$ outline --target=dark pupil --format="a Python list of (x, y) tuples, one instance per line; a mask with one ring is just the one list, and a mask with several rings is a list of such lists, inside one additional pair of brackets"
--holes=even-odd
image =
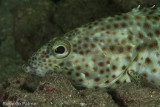
[(65, 52), (65, 48), (62, 46), (60, 46), (55, 49), (55, 53), (59, 54), (63, 54)]

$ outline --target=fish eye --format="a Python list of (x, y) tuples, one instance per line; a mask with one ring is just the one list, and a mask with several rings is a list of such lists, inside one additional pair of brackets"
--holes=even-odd
[(59, 46), (55, 49), (55, 53), (58, 54), (63, 54), (65, 51), (66, 50), (64, 46)]
[(70, 44), (66, 41), (57, 41), (54, 45), (52, 49), (53, 54), (55, 57), (60, 59), (68, 56), (71, 50), (71, 48)]

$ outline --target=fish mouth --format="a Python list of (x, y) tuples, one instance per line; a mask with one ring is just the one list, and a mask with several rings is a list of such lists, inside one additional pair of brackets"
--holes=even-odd
[[(37, 66), (35, 66), (35, 67), (29, 64), (24, 64), (22, 67), (22, 68), (26, 73), (30, 73), (41, 77), (44, 77), (47, 72), (50, 71), (52, 70), (50, 70), (41, 69), (41, 67)], [(59, 67), (55, 67), (54, 69), (59, 69)]]
[(23, 64), (22, 69), (26, 72), (30, 72), (36, 74), (37, 70), (37, 67), (34, 67), (28, 64)]

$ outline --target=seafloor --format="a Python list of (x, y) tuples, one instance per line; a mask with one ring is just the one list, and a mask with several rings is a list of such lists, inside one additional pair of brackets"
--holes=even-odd
[(125, 106), (134, 107), (156, 107), (160, 106), (160, 91), (153, 87), (148, 83), (141, 85), (134, 83), (123, 84), (113, 91), (107, 93), (106, 91), (85, 89), (86, 90), (78, 90), (72, 86), (72, 85), (64, 75), (60, 73), (49, 73), (43, 78), (37, 77), (37, 76), (25, 73), (21, 68), (22, 64), (28, 59), (31, 54), (42, 46), (42, 45), (55, 36), (60, 36), (69, 31), (79, 26), (95, 20), (99, 18), (127, 12), (133, 8), (139, 5), (142, 7), (150, 7), (154, 5), (160, 6), (160, 1), (156, 0), (0, 0), (0, 107), (9, 104), (14, 104), (14, 106), (22, 104), (21, 106), (26, 105), (36, 107), (82, 107), (80, 106), (89, 107), (127, 107)]

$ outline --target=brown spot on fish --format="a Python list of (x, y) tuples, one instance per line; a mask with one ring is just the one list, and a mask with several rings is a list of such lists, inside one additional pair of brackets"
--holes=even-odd
[(125, 70), (126, 68), (126, 66), (124, 64), (122, 67), (122, 70)]
[(80, 73), (76, 73), (76, 76), (79, 77), (80, 75)]
[(124, 15), (123, 17), (126, 21), (127, 20), (129, 19), (128, 15)]
[(112, 65), (112, 70), (116, 70), (117, 68), (117, 66), (116, 65)]
[(156, 36), (160, 36), (160, 32), (157, 28), (155, 31)]
[(140, 45), (136, 47), (136, 51), (140, 51), (141, 50), (141, 46)]
[(71, 75), (72, 73), (73, 72), (69, 71), (68, 70), (67, 75)]
[(85, 37), (84, 40), (88, 42), (89, 42), (89, 38), (87, 37)]
[(93, 79), (97, 82), (101, 79), (97, 77), (98, 78)]
[(87, 71), (85, 74), (86, 77), (89, 77), (89, 73)]
[(103, 65), (104, 67), (104, 62), (99, 62), (98, 65), (102, 67)]
[(112, 78), (115, 78), (116, 76), (117, 75), (112, 75)]
[(84, 58), (82, 58), (82, 62), (85, 62), (87, 60)]
[(159, 54), (157, 51), (156, 56), (159, 57), (160, 53)]
[(127, 45), (126, 49), (127, 47), (127, 51), (129, 51), (133, 48), (131, 47), (133, 46)]
[(152, 63), (152, 61), (148, 56), (145, 60), (146, 63), (148, 64)]
[(120, 46), (118, 50), (119, 53), (122, 53), (124, 51), (123, 47)]
[(115, 43), (118, 43), (118, 38), (116, 38), (114, 39)]
[(77, 59), (76, 58), (74, 62), (76, 63), (79, 63), (79, 60)]
[(130, 56), (126, 56), (126, 60), (130, 61), (131, 59), (131, 57)]
[(96, 59), (94, 58), (90, 59), (94, 62), (96, 62)]
[(146, 35), (148, 35), (148, 37), (152, 38), (153, 37), (153, 33), (150, 32)]
[(85, 67), (88, 68), (90, 66), (87, 64), (85, 64)]
[(97, 48), (95, 51), (95, 54), (99, 54), (100, 52)]
[(132, 36), (128, 36), (128, 40), (131, 41), (132, 41), (133, 37)]
[(82, 40), (78, 40), (78, 44), (81, 44), (82, 42)]
[(96, 72), (98, 68), (97, 67), (93, 67), (93, 70)]
[(156, 41), (154, 42), (149, 44), (148, 46), (150, 49), (158, 47), (158, 42)]
[(159, 21), (159, 18), (156, 16), (154, 16), (154, 19), (158, 21)]
[(116, 22), (114, 25), (114, 28), (118, 28), (119, 26)]
[(110, 61), (105, 62), (108, 64), (110, 64)]
[(97, 22), (92, 23), (96, 26), (97, 24), (98, 26), (98, 22)]
[(107, 42), (111, 43), (109, 42), (113, 41), (109, 38), (107, 40)]
[(108, 31), (106, 31), (106, 34), (110, 34), (110, 32)]
[(124, 44), (126, 44), (126, 40), (124, 39), (122, 39), (121, 43)]
[(124, 21), (122, 24), (121, 22), (121, 26), (124, 28), (128, 26), (127, 25)]
[(61, 66), (65, 65), (64, 64), (64, 62), (62, 62), (58, 65)]
[(108, 80), (104, 82), (108, 84), (110, 81)]
[(107, 25), (106, 28), (109, 29), (112, 27), (109, 25)]
[(88, 46), (87, 42), (86, 44), (85, 42), (83, 45), (84, 48), (87, 48)]
[(157, 72), (157, 69), (153, 69), (152, 72), (155, 73)]
[(144, 75), (142, 76), (147, 77), (147, 74), (145, 73), (142, 74)]
[(103, 27), (99, 29), (102, 31), (104, 31), (106, 29)]
[(141, 18), (141, 16), (137, 15), (136, 14), (135, 19), (140, 20)]
[(77, 65), (76, 70), (80, 71), (78, 70), (81, 70), (81, 68), (82, 67), (78, 66)]
[(144, 28), (149, 29), (150, 28), (150, 24), (146, 22), (144, 24)]
[(79, 82), (82, 82), (83, 80), (84, 79), (79, 79)]
[(115, 48), (112, 44), (110, 47), (111, 52), (112, 51), (116, 50), (115, 49)]
[(133, 21), (130, 21), (129, 24), (132, 25), (133, 25)]
[(141, 26), (140, 22), (135, 23), (138, 24), (136, 25), (140, 27)]
[(94, 48), (95, 48), (95, 46), (92, 42), (91, 47)]
[(118, 33), (114, 31), (113, 34), (114, 35), (116, 35)]
[(98, 38), (96, 36), (93, 40), (95, 41), (93, 42), (97, 42), (98, 40)]
[(114, 60), (119, 61), (119, 57), (118, 57)]
[(160, 61), (158, 61), (159, 66), (160, 65)]
[(112, 19), (107, 20), (110, 22), (111, 22), (114, 20)]
[(84, 52), (82, 51), (80, 51), (79, 54), (84, 55)]
[(50, 68), (52, 65), (53, 64), (49, 64)]
[(103, 74), (104, 72), (104, 70), (102, 68), (100, 71), (100, 74)]
[(140, 31), (138, 34), (138, 36), (141, 40), (144, 36)]
[(116, 17), (117, 22), (118, 21), (122, 19), (120, 17)]
[(107, 67), (106, 72), (109, 72), (111, 70), (108, 68)]
[(120, 81), (118, 80), (114, 83), (119, 84), (120, 84)]
[(124, 79), (123, 83), (127, 83), (126, 79), (125, 81)]
[(73, 49), (73, 52), (77, 53), (77, 49)]
[(106, 47), (102, 47), (102, 50), (105, 51), (108, 49)]

